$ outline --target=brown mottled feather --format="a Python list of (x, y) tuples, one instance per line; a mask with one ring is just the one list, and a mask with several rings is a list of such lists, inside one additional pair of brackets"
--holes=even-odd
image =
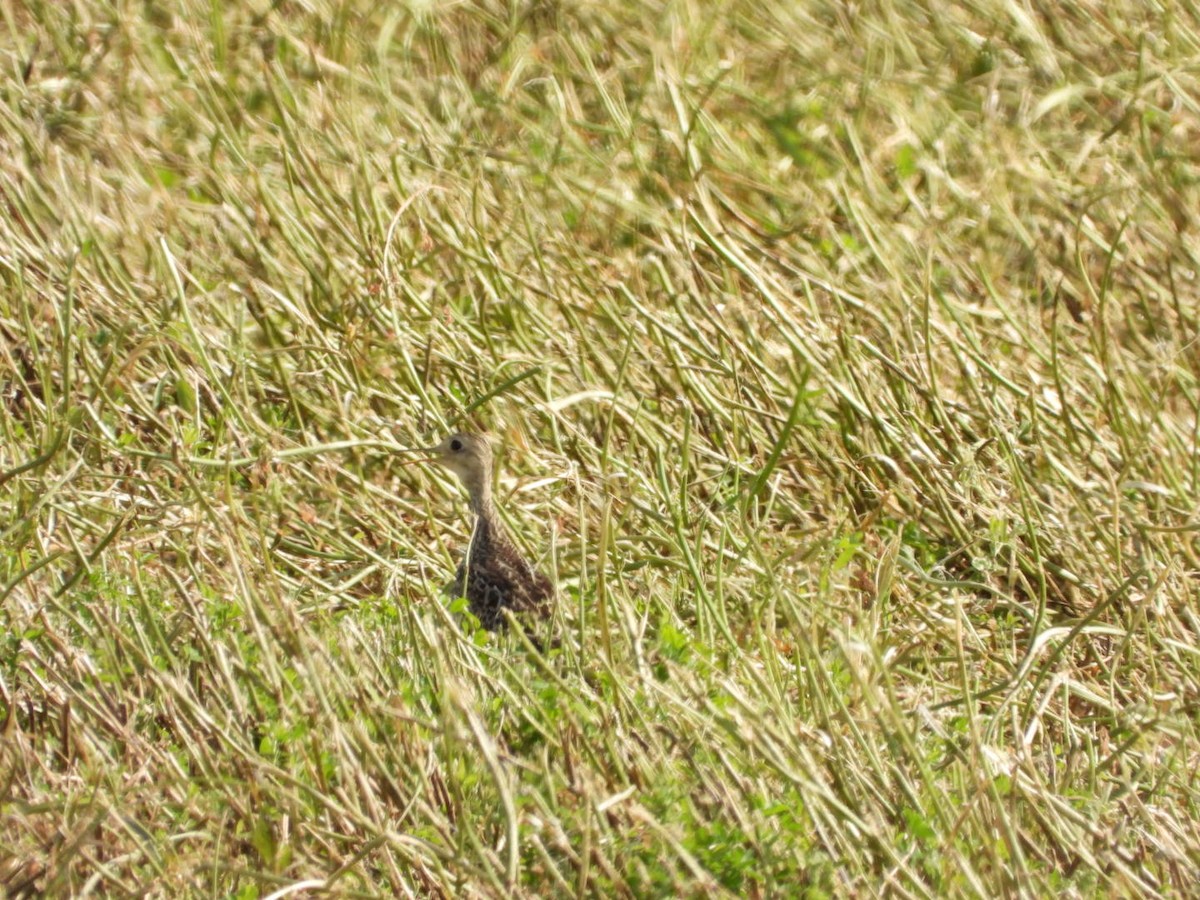
[(507, 624), (502, 609), (508, 609), (515, 613), (531, 613), (539, 618), (549, 614), (553, 587), (549, 579), (530, 565), (506, 537), (501, 526), (490, 517), (481, 515), (477, 519), (466, 558), (460, 565), (451, 589), (454, 596), (466, 596), (470, 610), (487, 630), (500, 630)]

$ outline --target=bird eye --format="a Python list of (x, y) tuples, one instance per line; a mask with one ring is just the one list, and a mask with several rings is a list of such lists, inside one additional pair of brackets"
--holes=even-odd
[(451, 441), (450, 445), (451, 451), (457, 452), (461, 450), (463, 446), (462, 441), (456, 438)]

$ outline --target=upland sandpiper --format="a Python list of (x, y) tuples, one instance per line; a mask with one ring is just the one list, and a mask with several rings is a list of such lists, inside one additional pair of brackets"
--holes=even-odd
[(502, 630), (507, 624), (504, 609), (541, 618), (549, 615), (553, 593), (552, 581), (528, 563), (510, 540), (496, 513), (491, 490), (493, 449), (486, 435), (455, 432), (433, 447), (417, 450), (429, 455), (411, 462), (436, 462), (456, 474), (468, 492), (470, 509), (475, 515), (474, 527), (467, 551), (448, 590), (452, 597), (466, 597), (470, 610), (489, 631)]

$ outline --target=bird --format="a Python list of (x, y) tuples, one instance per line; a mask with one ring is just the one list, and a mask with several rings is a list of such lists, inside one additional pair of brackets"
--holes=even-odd
[[(507, 627), (506, 609), (523, 618), (546, 618), (550, 615), (554, 589), (550, 579), (527, 561), (508, 536), (497, 514), (491, 487), (493, 453), (490, 440), (483, 433), (455, 432), (433, 447), (413, 449), (428, 455), (408, 463), (433, 462), (453, 472), (459, 479), (467, 492), (474, 525), (468, 548), (447, 591), (452, 598), (466, 597), (470, 611), (489, 632), (503, 631)], [(530, 628), (523, 622), (527, 635)]]

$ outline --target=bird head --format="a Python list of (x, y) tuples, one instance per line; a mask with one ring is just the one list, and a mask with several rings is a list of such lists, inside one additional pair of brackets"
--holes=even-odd
[(430, 460), (452, 471), (466, 484), (477, 478), (485, 479), (491, 476), (492, 452), (489, 440), (483, 434), (455, 433), (450, 435), (430, 450)]
[(481, 506), (490, 496), (490, 484), (493, 456), (490, 442), (485, 435), (465, 432), (452, 433), (435, 446), (416, 450), (424, 455), (408, 462), (433, 462), (447, 468), (457, 476), (466, 488), (474, 506)]

